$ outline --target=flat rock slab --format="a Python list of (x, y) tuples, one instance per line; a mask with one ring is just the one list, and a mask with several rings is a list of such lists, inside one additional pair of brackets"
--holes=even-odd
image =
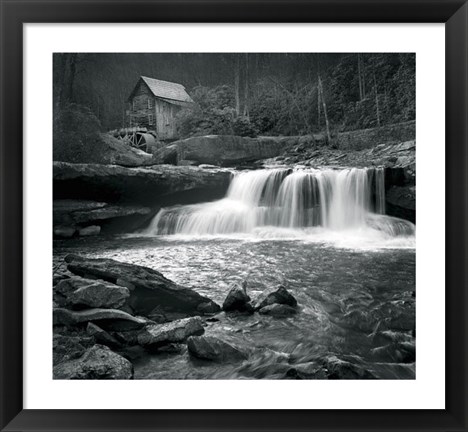
[(53, 205), (53, 209), (54, 225), (89, 224), (93, 222), (138, 215), (141, 216), (149, 215), (153, 212), (151, 208), (143, 206), (120, 204), (112, 204), (104, 202), (100, 202), (89, 200), (82, 200), (64, 199), (62, 200), (54, 200)]
[(186, 341), (188, 337), (195, 335), (200, 335), (204, 333), (203, 323), (200, 317), (190, 317), (165, 324), (153, 325), (148, 327), (138, 335), (138, 343), (148, 349), (156, 349), (165, 345), (173, 343), (181, 343)]
[(188, 352), (195, 357), (206, 360), (217, 362), (235, 362), (245, 360), (247, 355), (230, 344), (215, 337), (211, 336), (190, 336), (187, 341)]
[(87, 164), (77, 164), (62, 162), (53, 162), (54, 199), (67, 199), (88, 200), (110, 202), (124, 201), (131, 204), (140, 205), (146, 205), (183, 203), (188, 200), (214, 199), (223, 197), (228, 188), (232, 175), (228, 170), (219, 169), (201, 169), (197, 167), (185, 166), (157, 165), (150, 167), (127, 168), (115, 165)]
[(181, 286), (166, 278), (158, 271), (145, 267), (120, 262), (110, 259), (90, 259), (68, 254), (65, 260), (68, 264), (68, 271), (83, 277), (90, 277), (99, 279), (128, 288), (130, 292), (130, 298), (128, 302), (132, 308), (137, 314), (146, 316), (158, 307), (167, 312), (179, 312), (191, 315), (199, 315), (205, 313), (213, 313), (220, 310), (219, 306), (210, 299), (199, 294), (193, 290)]
[(62, 280), (54, 287), (54, 299), (59, 305), (66, 306), (83, 306), (93, 308), (108, 308), (112, 309), (122, 307), (130, 295), (128, 288), (119, 286), (101, 281), (88, 279), (79, 277), (74, 277)]
[(140, 318), (134, 317), (123, 311), (114, 309), (103, 309), (97, 308), (78, 311), (73, 311), (63, 308), (55, 308), (53, 311), (53, 319), (54, 325), (62, 325), (68, 327), (83, 323), (94, 322), (106, 330), (121, 331), (140, 329), (144, 327), (148, 324), (147, 320)]
[(55, 379), (133, 379), (133, 364), (123, 357), (115, 353), (105, 346), (101, 345), (95, 345), (84, 352), (85, 353), (77, 359), (64, 362), (54, 367), (53, 374)]

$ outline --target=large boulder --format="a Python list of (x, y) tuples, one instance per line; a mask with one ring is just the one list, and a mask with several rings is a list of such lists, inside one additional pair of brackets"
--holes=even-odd
[(120, 331), (139, 329), (145, 327), (148, 323), (148, 321), (142, 318), (134, 317), (123, 311), (114, 309), (102, 309), (96, 308), (77, 311), (73, 311), (63, 308), (54, 308), (53, 313), (53, 325), (71, 327), (81, 324), (87, 324), (88, 322), (92, 322), (107, 330)]
[(128, 288), (96, 280), (87, 279), (79, 277), (74, 277), (62, 280), (54, 287), (54, 299), (59, 305), (77, 307), (104, 308), (118, 308), (124, 305), (127, 299), (130, 295)]
[(264, 292), (257, 301), (255, 308), (257, 310), (270, 305), (276, 304), (280, 304), (287, 305), (293, 307), (297, 307), (297, 301), (284, 286), (281, 285), (274, 289)]
[(64, 162), (83, 163), (108, 164), (112, 164), (130, 167), (135, 167), (149, 165), (154, 165), (154, 161), (152, 155), (141, 150), (130, 146), (129, 144), (106, 133), (97, 133), (90, 136), (82, 137), (82, 140), (86, 140), (85, 144), (88, 148), (81, 151), (77, 151), (76, 142), (65, 137), (60, 142), (54, 143), (62, 150), (59, 156), (54, 150), (54, 160), (59, 160)]
[(108, 347), (101, 345), (95, 345), (90, 348), (79, 358), (61, 363), (54, 367), (53, 372), (54, 379), (133, 379), (133, 365), (128, 360), (112, 351)]
[(242, 284), (234, 283), (231, 287), (223, 303), (222, 308), (225, 311), (230, 312), (234, 311), (247, 312), (252, 312), (253, 308), (250, 303), (251, 300), (246, 291), (246, 283)]
[(247, 355), (230, 344), (212, 336), (192, 336), (188, 338), (187, 343), (188, 350), (191, 355), (198, 358), (218, 362), (233, 362), (245, 360)]
[(197, 167), (183, 166), (159, 165), (148, 167), (130, 168), (114, 165), (84, 164), (75, 164), (60, 162), (53, 162), (53, 177), (54, 199), (67, 199), (90, 200), (109, 202), (119, 201), (151, 206), (157, 205), (167, 205), (181, 203), (193, 203), (213, 199), (222, 198), (227, 190), (232, 174), (226, 169), (201, 169)]
[(90, 259), (68, 254), (65, 260), (68, 264), (68, 270), (82, 277), (88, 277), (100, 279), (130, 289), (130, 297), (127, 302), (136, 314), (148, 316), (157, 306), (166, 312), (179, 312), (189, 315), (199, 315), (207, 311), (214, 312), (219, 311), (219, 306), (210, 299), (199, 294), (189, 288), (185, 288), (166, 278), (157, 271), (146, 267), (120, 262), (110, 259)]
[(192, 317), (178, 320), (169, 323), (149, 326), (138, 335), (138, 343), (148, 349), (157, 349), (168, 344), (185, 342), (189, 336), (200, 335), (204, 333), (203, 323), (200, 317)]
[(161, 164), (165, 164), (178, 165), (178, 150), (177, 145), (170, 145), (155, 150), (153, 153), (153, 158), (156, 163)]
[(263, 137), (253, 138), (229, 135), (211, 135), (209, 136), (203, 136), (193, 137), (175, 142), (171, 145), (177, 147), (178, 157), (179, 160), (190, 160), (202, 164), (211, 164), (221, 166), (237, 166), (244, 163), (277, 156), (285, 149), (287, 142), (287, 137)]

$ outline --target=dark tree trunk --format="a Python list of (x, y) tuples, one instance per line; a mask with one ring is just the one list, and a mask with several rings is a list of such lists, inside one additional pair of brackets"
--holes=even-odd
[(249, 118), (249, 62), (248, 53), (246, 53), (245, 56), (245, 63), (244, 84), (244, 102), (243, 115), (248, 118)]
[(235, 108), (236, 116), (240, 116), (240, 59), (239, 55), (236, 55), (235, 65), (234, 70), (234, 78), (235, 100)]
[(74, 85), (76, 70), (77, 54), (69, 54), (69, 74), (67, 84), (67, 100), (71, 102), (73, 102), (75, 98), (74, 97)]

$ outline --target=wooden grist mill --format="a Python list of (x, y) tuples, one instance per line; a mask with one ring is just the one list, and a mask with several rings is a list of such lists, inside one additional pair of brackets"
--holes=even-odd
[(144, 151), (148, 151), (152, 147), (156, 145), (156, 139), (152, 134), (148, 132), (147, 128), (143, 127), (130, 127), (128, 128), (123, 128), (110, 131), (108, 133), (120, 140), (133, 147)]

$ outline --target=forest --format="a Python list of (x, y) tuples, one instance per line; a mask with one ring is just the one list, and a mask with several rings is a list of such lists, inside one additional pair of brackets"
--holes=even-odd
[(231, 134), (245, 136), (272, 135), (301, 135), (321, 132), (330, 137), (339, 132), (373, 127), (415, 119), (415, 55), (411, 53), (335, 53), (331, 54), (299, 53), (173, 53), (151, 54), (125, 53), (121, 54), (83, 53), (59, 53), (54, 55), (54, 128), (70, 129), (70, 123), (79, 122), (82, 129), (105, 131), (128, 126), (126, 116), (127, 98), (141, 75), (182, 84), (196, 103), (196, 108), (183, 110), (178, 114), (177, 125), (180, 137), (214, 134)]

